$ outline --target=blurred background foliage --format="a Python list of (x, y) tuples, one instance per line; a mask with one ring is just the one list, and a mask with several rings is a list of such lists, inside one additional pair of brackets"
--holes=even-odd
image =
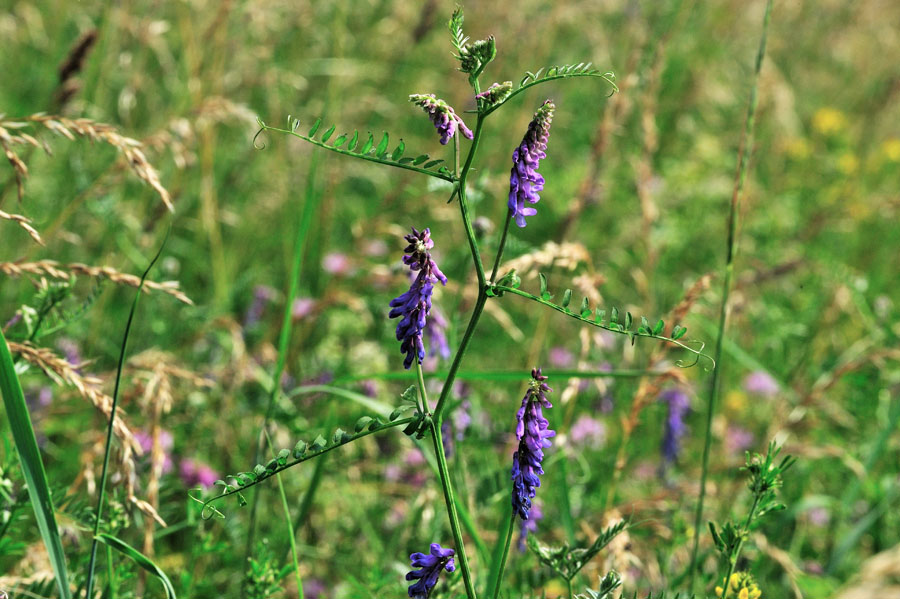
[[(125, 510), (122, 537), (150, 535), (150, 551), (186, 596), (235, 596), (245, 569), (246, 512), (226, 502), (227, 521), (203, 521), (186, 491), (185, 463), (204, 464), (219, 474), (251, 468), (279, 329), (298, 216), (304, 202), (320, 202), (306, 248), (283, 399), (276, 412), (276, 445), (288, 447), (333, 425), (351, 425), (366, 409), (330, 394), (291, 394), (299, 384), (330, 382), (392, 403), (407, 383), (385, 376), (403, 370), (386, 303), (404, 289), (401, 236), (410, 226), (431, 227), (439, 263), (451, 281), (435, 298), (448, 320), (451, 345), (462, 333), (474, 296), (474, 278), (456, 206), (445, 204), (449, 189), (420, 176), (322, 152), (296, 139), (266, 135), (253, 147), (257, 116), (274, 125), (296, 116), (305, 128), (320, 116), (342, 131), (388, 131), (413, 153), (453, 159), (407, 94), (434, 93), (463, 112), (474, 107), (464, 76), (455, 71), (445, 24), (454, 6), (446, 2), (331, 1), (0, 2), (0, 111), (8, 121), (40, 112), (104, 121), (141, 143), (175, 204), (175, 216), (108, 145), (40, 133), (53, 152), (29, 151), (24, 200), (18, 201), (12, 168), (0, 166), (0, 208), (30, 217), (47, 245), (39, 247), (16, 224), (0, 220), (0, 260), (82, 262), (139, 274), (172, 222), (165, 258), (151, 278), (179, 280), (193, 307), (156, 294), (142, 304), (131, 348), (160, 352), (150, 361), (189, 369), (208, 384), (177, 379), (169, 410), (154, 421), (172, 436), (173, 471), (162, 476), (157, 509), (169, 526), (154, 528), (139, 511)], [(736, 472), (746, 447), (760, 451), (773, 436), (800, 458), (783, 490), (789, 509), (768, 519), (745, 556), (766, 597), (852, 597), (873, 580), (898, 580), (900, 568), (883, 554), (900, 544), (897, 414), (900, 209), (900, 5), (889, 0), (776, 2), (761, 79), (756, 137), (741, 215), (735, 292), (723, 364), (723, 410), (717, 419), (709, 518), (727, 517), (745, 490)], [(538, 104), (550, 97), (558, 107), (542, 172), (547, 181), (537, 217), (512, 234), (505, 262), (516, 261), (526, 289), (536, 290), (538, 269), (549, 273), (553, 289), (569, 286), (601, 303), (655, 319), (666, 315), (699, 280), (685, 324), (690, 338), (714, 342), (728, 207), (764, 3), (760, 2), (527, 1), (514, 6), (476, 1), (465, 5), (467, 34), (497, 37), (498, 55), (481, 80), (515, 80), (543, 66), (585, 61), (616, 73), (618, 95), (597, 79), (554, 82), (529, 91), (490, 118), (470, 185), (484, 255), (492, 257), (505, 216), (510, 156)], [(519, 372), (519, 379), (470, 376), (464, 388), (473, 422), (454, 455), (461, 493), (488, 547), (506, 504), (514, 417), (530, 367), (543, 363), (557, 394), (550, 420), (561, 434), (549, 456), (539, 537), (547, 541), (592, 535), (614, 512), (644, 522), (588, 574), (613, 566), (626, 573), (626, 588), (657, 589), (680, 584), (692, 531), (708, 374), (701, 367), (675, 372), (661, 383), (687, 389), (693, 403), (680, 457), (666, 467), (659, 454), (667, 408), (639, 378), (566, 380), (553, 370), (669, 368), (676, 354), (653, 361), (654, 344), (586, 334), (574, 323), (510, 297), (491, 304), (463, 368), (465, 373)], [(399, 596), (407, 555), (449, 535), (435, 479), (408, 438), (392, 435), (367, 440), (284, 476), (293, 510), (305, 511), (300, 536), (301, 564), (310, 597)], [(55, 387), (52, 401), (33, 403), (50, 479), (62, 495), (90, 493), (103, 419), (67, 388)], [(39, 343), (60, 350), (74, 342), (89, 371), (109, 381), (133, 290), (81, 281), (71, 302), (93, 301), (84, 316)], [(19, 546), (5, 549), (0, 570), (27, 579), (43, 568), (25, 516), (13, 526)], [(286, 547), (275, 488), (262, 488), (261, 554), (282, 565)], [(33, 301), (40, 277), (1, 277), (2, 322)], [(510, 591), (538, 584), (551, 596), (561, 590), (531, 556), (512, 555)], [(136, 366), (123, 404), (132, 429), (148, 430), (154, 417)], [(67, 540), (71, 562), (79, 564), (90, 536), (73, 516)], [(83, 62), (61, 79), (60, 69), (92, 34)], [(579, 444), (572, 429), (582, 416), (594, 419), (596, 431)], [(38, 369), (22, 375), (32, 398), (48, 384)], [(137, 584), (121, 565), (121, 597)], [(140, 457), (136, 474), (140, 496), (149, 467)], [(476, 572), (487, 566), (478, 548), (471, 551)], [(633, 431), (625, 431), (641, 397)]]

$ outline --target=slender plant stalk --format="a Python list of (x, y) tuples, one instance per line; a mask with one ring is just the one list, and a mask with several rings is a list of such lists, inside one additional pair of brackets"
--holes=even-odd
[(694, 536), (689, 569), (689, 586), (693, 591), (696, 580), (697, 558), (709, 464), (709, 458), (712, 442), (712, 425), (717, 399), (721, 384), (720, 376), (722, 351), (729, 310), (729, 299), (734, 269), (734, 260), (737, 250), (737, 220), (740, 209), (740, 202), (748, 165), (748, 156), (752, 143), (758, 99), (758, 82), (766, 46), (767, 32), (771, 14), (772, 0), (768, 0), (766, 6), (744, 127), (739, 148), (734, 187), (729, 210), (726, 252), (726, 261), (714, 358), (716, 366), (712, 373), (712, 380), (708, 389), (706, 425), (699, 494), (694, 523)]
[(116, 415), (122, 373), (125, 361), (128, 341), (136, 310), (141, 296), (144, 283), (152, 268), (160, 257), (165, 246), (169, 231), (167, 230), (166, 235), (156, 254), (143, 273), (134, 298), (126, 324), (120, 349), (112, 399), (112, 404), (107, 429), (103, 465), (98, 493), (97, 505), (95, 511), (95, 519), (86, 584), (86, 597), (92, 597), (98, 545), (98, 538), (102, 517), (102, 512), (109, 467), (114, 424)]
[(491, 587), (489, 587), (491, 599), (497, 599), (499, 594), (506, 563), (511, 545), (511, 541), (513, 533), (516, 515), (513, 511), (510, 518), (506, 519), (506, 531), (504, 548), (500, 557), (499, 565), (494, 577), (490, 582)]
[[(742, 537), (738, 542), (738, 544), (733, 556), (729, 559), (729, 563), (723, 586), (723, 592), (720, 599), (725, 599), (727, 594), (729, 581), (733, 573), (744, 542)], [(749, 527), (752, 521), (759, 502), (759, 495), (755, 495), (753, 503), (744, 526), (744, 530), (749, 531)]]
[(567, 578), (566, 580), (569, 599), (573, 599), (573, 591), (572, 582), (571, 578)]
[[(318, 159), (316, 154), (312, 155), (308, 172), (304, 205), (299, 217), (294, 249), (288, 293), (285, 302), (282, 326), (280, 331), (277, 361), (271, 380), (271, 384), (265, 416), (255, 453), (254, 463), (258, 463), (264, 449), (264, 434), (268, 429), (273, 414), (276, 401), (280, 388), (280, 380), (285, 367), (292, 330), (292, 307), (299, 290), (299, 280), (304, 259), (305, 243), (311, 226), (312, 216), (318, 206), (319, 198), (315, 192), (315, 176)], [(256, 489), (251, 500), (250, 518), (244, 562), (250, 557), (255, 536), (260, 489)]]
[[(279, 489), (289, 541), (295, 576), (298, 592), (298, 597), (304, 597), (302, 578), (299, 567), (299, 562), (294, 530), (292, 524), (291, 515), (283, 482), (280, 472), (276, 477)], [(266, 436), (269, 446), (272, 446), (271, 439), (266, 430)]]
[(512, 214), (508, 209), (506, 219), (498, 250), (494, 262), (490, 278), (490, 282), (492, 283), (496, 282), (496, 278), (502, 255), (504, 250), (507, 237), (512, 216)]

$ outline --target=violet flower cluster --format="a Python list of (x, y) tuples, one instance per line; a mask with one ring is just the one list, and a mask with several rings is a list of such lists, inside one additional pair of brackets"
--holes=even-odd
[(406, 574), (406, 581), (418, 580), (413, 584), (408, 587), (408, 596), (413, 599), (427, 599), (438, 580), (442, 569), (452, 573), (455, 569), (455, 564), (453, 558), (455, 551), (449, 548), (443, 548), (437, 543), (431, 543), (430, 548), (430, 554), (426, 555), (420, 552), (412, 553), (410, 557), (412, 567), (420, 569), (411, 571)]
[(421, 107), (429, 116), (441, 137), (440, 143), (446, 145), (455, 134), (458, 128), (467, 139), (473, 139), (473, 133), (456, 113), (452, 107), (443, 100), (436, 98), (434, 94), (411, 94), (409, 97), (410, 101)]
[(439, 281), (445, 286), (447, 279), (431, 257), (430, 251), (434, 246), (428, 227), (421, 232), (412, 227), (412, 234), (404, 236), (409, 244), (404, 251), (403, 263), (409, 266), (411, 271), (418, 272), (408, 291), (389, 302), (392, 309), (389, 314), (389, 318), (402, 317), (396, 328), (396, 338), (401, 341), (401, 352), (406, 353), (403, 366), (408, 370), (416, 358), (421, 362), (425, 357), (425, 349), (423, 341), (423, 332), (426, 327), (426, 318), (431, 310), (434, 282)]
[(684, 419), (690, 407), (689, 395), (682, 389), (676, 387), (664, 391), (659, 395), (659, 400), (667, 404), (668, 410), (661, 450), (665, 463), (673, 463), (677, 458), (681, 448), (681, 439), (686, 433), (686, 426)]
[(521, 143), (514, 151), (512, 156), (513, 164), (510, 177), (510, 188), (508, 204), (510, 213), (519, 227), (526, 227), (525, 217), (537, 214), (536, 208), (524, 206), (526, 201), (530, 204), (537, 204), (540, 199), (538, 192), (543, 189), (544, 179), (537, 171), (540, 159), (545, 158), (549, 132), (555, 106), (552, 101), (546, 100), (535, 114)]
[(512, 502), (514, 512), (518, 514), (522, 520), (528, 520), (536, 490), (541, 484), (539, 475), (543, 474), (542, 463), (544, 455), (543, 449), (551, 446), (549, 439), (556, 435), (555, 431), (549, 429), (549, 421), (543, 416), (542, 409), (553, 407), (545, 395), (553, 390), (545, 383), (547, 377), (542, 375), (539, 367), (532, 370), (532, 379), (517, 415), (516, 436), (520, 443), (513, 457), (512, 476), (513, 485)]

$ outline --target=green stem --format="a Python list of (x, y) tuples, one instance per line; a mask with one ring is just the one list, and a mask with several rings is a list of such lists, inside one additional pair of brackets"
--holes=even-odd
[(492, 590), (491, 599), (497, 599), (499, 594), (503, 575), (511, 544), (516, 515), (513, 511), (511, 516), (507, 522), (507, 531), (504, 549), (500, 559), (499, 567), (494, 578), (491, 582), (491, 588)]
[(478, 280), (479, 288), (484, 288), (486, 281), (485, 272), (468, 209), (466, 189), (467, 180), (474, 157), (477, 151), (483, 127), (484, 119), (479, 115), (477, 119), (471, 147), (468, 153), (465, 163), (459, 176), (458, 196), (463, 223), (475, 266)]
[(98, 545), (98, 537), (100, 529), (105, 491), (108, 475), (115, 421), (122, 375), (130, 332), (139, 301), (142, 294), (144, 283), (150, 271), (160, 257), (168, 237), (168, 231), (156, 254), (142, 275), (139, 285), (128, 316), (119, 354), (106, 437), (103, 464), (97, 502), (95, 510), (95, 519), (86, 584), (86, 597), (92, 597)]
[[(753, 83), (751, 87), (744, 128), (739, 148), (735, 182), (729, 210), (725, 275), (723, 279), (722, 298), (714, 358), (716, 365), (720, 364), (723, 344), (727, 322), (729, 298), (734, 268), (734, 260), (737, 250), (737, 219), (740, 212), (740, 200), (748, 167), (747, 155), (752, 142), (758, 98), (758, 83), (767, 40), (767, 32), (771, 14), (772, 0), (767, 0), (759, 46), (756, 59)], [(694, 523), (694, 536), (689, 569), (689, 586), (693, 591), (696, 578), (697, 558), (709, 464), (709, 458), (712, 442), (712, 427), (717, 399), (721, 385), (720, 372), (718, 365), (713, 371), (708, 393), (706, 425), (699, 494)]]
[[(283, 508), (293, 563), (295, 576), (298, 592), (298, 597), (304, 598), (302, 578), (299, 567), (299, 562), (294, 530), (292, 523), (289, 506), (281, 474), (279, 472), (276, 476)], [(266, 439), (270, 447), (272, 447), (271, 439), (267, 431), (265, 431)]]
[(569, 599), (573, 599), (573, 593), (572, 580), (569, 578), (566, 579), (568, 594)]
[(461, 569), (468, 599), (477, 599), (465, 550), (451, 481), (444, 451), (441, 433), (441, 421), (437, 417), (431, 424), (433, 443), (442, 487), (449, 518), (452, 533), (456, 547), (456, 556)]
[(429, 410), (422, 366), (421, 362), (416, 358), (416, 369), (418, 393), (417, 402), (420, 402), (419, 409), (422, 414), (428, 414)]
[[(741, 537), (733, 555), (729, 558), (729, 564), (724, 581), (722, 595), (720, 599), (725, 599), (728, 591), (728, 584), (736, 566), (737, 561), (743, 545), (744, 541), (743, 537)], [(744, 531), (749, 533), (749, 527), (753, 518), (760, 499), (758, 495), (755, 495), (753, 503), (744, 526)]]
[(495, 282), (502, 255), (504, 250), (512, 214), (507, 209), (507, 215), (501, 239), (494, 262), (490, 279), (491, 284)]

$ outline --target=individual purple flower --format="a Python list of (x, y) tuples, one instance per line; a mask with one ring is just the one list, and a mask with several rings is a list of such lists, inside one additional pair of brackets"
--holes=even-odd
[[(66, 360), (70, 365), (77, 367), (81, 365), (83, 361), (79, 344), (75, 341), (67, 337), (62, 337), (57, 342), (57, 346), (59, 350), (63, 352)], [(76, 368), (76, 372), (80, 369)]]
[(666, 463), (673, 463), (677, 458), (680, 451), (681, 439), (687, 431), (684, 419), (690, 407), (689, 395), (681, 388), (673, 387), (662, 392), (659, 396), (659, 401), (666, 402), (668, 409), (664, 435), (661, 447), (661, 452)]
[(179, 468), (179, 474), (183, 482), (189, 487), (200, 485), (207, 489), (212, 487), (220, 477), (212, 468), (205, 464), (190, 458), (186, 458), (181, 460)]
[(534, 502), (531, 509), (528, 520), (522, 520), (520, 524), (520, 534), (517, 546), (520, 553), (525, 553), (527, 548), (526, 541), (528, 533), (537, 531), (537, 522), (543, 518), (544, 514), (539, 503)]
[(340, 275), (349, 274), (352, 268), (350, 258), (345, 254), (338, 252), (333, 252), (325, 255), (322, 259), (322, 266), (325, 271), (331, 274)]
[(426, 228), (420, 232), (412, 227), (412, 234), (404, 236), (409, 244), (404, 251), (403, 263), (409, 266), (411, 271), (418, 273), (409, 290), (391, 301), (389, 318), (402, 317), (396, 328), (396, 338), (401, 341), (401, 352), (406, 353), (403, 366), (408, 370), (416, 358), (421, 362), (425, 357), (423, 335), (428, 315), (431, 311), (433, 287), (436, 280), (446, 285), (447, 279), (431, 257), (430, 250), (434, 244), (430, 237), (430, 229)]
[(556, 435), (555, 431), (549, 429), (549, 421), (543, 416), (542, 409), (553, 407), (545, 395), (553, 390), (545, 383), (547, 377), (542, 375), (539, 367), (532, 370), (532, 379), (517, 415), (516, 436), (520, 443), (513, 457), (512, 476), (513, 485), (512, 502), (514, 512), (518, 514), (522, 520), (528, 520), (536, 490), (541, 484), (539, 475), (543, 474), (542, 463), (544, 455), (543, 449), (551, 446), (549, 439)]
[[(173, 447), (174, 441), (172, 434), (166, 430), (160, 430), (159, 437), (160, 447), (163, 452), (163, 459), (162, 472), (167, 474), (173, 470), (173, 461), (170, 453)], [(153, 443), (153, 438), (150, 432), (141, 429), (134, 431), (134, 436), (145, 455), (151, 454)]]
[(431, 543), (429, 555), (417, 552), (410, 555), (411, 565), (414, 569), (406, 574), (406, 581), (418, 581), (408, 587), (408, 596), (413, 599), (428, 599), (435, 585), (442, 570), (452, 573), (455, 569), (455, 564), (453, 558), (455, 551), (449, 548), (443, 549), (439, 543)]
[(411, 94), (409, 97), (410, 101), (421, 107), (429, 116), (441, 137), (440, 143), (446, 145), (459, 129), (466, 138), (473, 139), (473, 133), (455, 112), (452, 107), (443, 100), (436, 98), (434, 94)]
[(248, 308), (244, 318), (244, 326), (249, 327), (256, 324), (261, 320), (267, 305), (277, 297), (277, 291), (271, 287), (264, 285), (257, 285), (254, 289), (253, 294), (253, 298)]
[(575, 361), (575, 357), (573, 353), (566, 348), (561, 346), (557, 346), (550, 349), (549, 354), (549, 360), (552, 366), (559, 368), (564, 368), (571, 367)]
[(291, 313), (293, 320), (300, 320), (305, 318), (311, 314), (316, 307), (316, 302), (314, 299), (307, 297), (301, 297), (294, 300)]
[(596, 448), (600, 446), (605, 441), (606, 435), (606, 428), (604, 423), (587, 415), (583, 415), (575, 422), (570, 431), (570, 438), (572, 445), (585, 447)]
[(724, 442), (727, 451), (731, 454), (741, 454), (753, 446), (755, 439), (753, 433), (741, 427), (733, 425), (728, 425), (727, 432)]
[(745, 390), (749, 393), (769, 398), (775, 396), (780, 389), (778, 382), (767, 372), (763, 370), (758, 370), (749, 374), (744, 378), (743, 385)]
[(540, 199), (538, 192), (543, 189), (544, 179), (537, 171), (540, 159), (545, 158), (549, 131), (555, 106), (552, 101), (546, 100), (535, 114), (521, 143), (514, 151), (512, 156), (513, 164), (510, 177), (510, 188), (508, 205), (510, 212), (519, 227), (526, 227), (525, 217), (537, 214), (536, 208), (525, 207), (525, 202), (536, 204)]

